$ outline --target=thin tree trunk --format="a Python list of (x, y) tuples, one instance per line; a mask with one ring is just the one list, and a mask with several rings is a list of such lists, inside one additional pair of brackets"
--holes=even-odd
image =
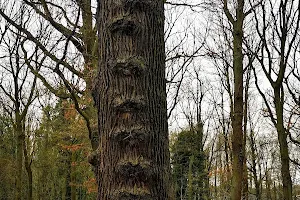
[(278, 87), (274, 87), (274, 99), (276, 112), (277, 120), (276, 128), (277, 130), (280, 149), (281, 167), (281, 172), (283, 187), (283, 194), (284, 200), (292, 200), (292, 183), (290, 173), (289, 153), (287, 141), (287, 134), (284, 127), (283, 114), (283, 96), (284, 98), (283, 90), (282, 86)]
[(255, 147), (254, 132), (255, 131), (251, 130), (250, 135), (250, 149), (251, 151), (252, 171), (254, 182), (255, 188), (255, 192), (256, 200), (261, 200), (261, 192), (257, 174), (256, 166), (257, 167), (256, 159), (257, 157), (255, 151)]
[(71, 163), (72, 162), (71, 159), (71, 152), (67, 151), (66, 152), (66, 158), (67, 160), (66, 165), (67, 173), (65, 179), (65, 198), (63, 199), (68, 200), (72, 200), (72, 194), (71, 177), (71, 172), (72, 168)]
[(193, 155), (189, 157), (189, 163), (188, 178), (187, 192), (188, 200), (193, 200), (194, 196), (193, 189), (193, 169), (194, 157)]
[(278, 191), (277, 190), (275, 180), (273, 183), (273, 188), (274, 200), (277, 200), (277, 193)]
[(170, 170), (168, 144), (168, 134), (166, 104), (165, 75), (164, 30), (164, 2), (160, 0), (142, 1), (128, 0), (124, 1), (108, 0), (98, 1), (99, 10), (98, 25), (99, 43), (99, 70), (94, 92), (95, 101), (98, 109), (98, 125), (99, 129), (98, 166), (97, 174), (98, 184), (98, 200), (119, 199), (145, 199), (166, 200), (170, 199), (169, 188), (170, 184), (169, 175)]
[(204, 178), (204, 190), (205, 188), (204, 195), (204, 199), (206, 200), (210, 200), (211, 198), (210, 185), (209, 180), (209, 176), (207, 170), (206, 171)]
[(214, 159), (216, 160), (216, 164), (215, 167), (216, 165), (215, 172), (215, 173), (211, 175), (214, 175), (214, 189), (215, 195), (214, 196), (216, 200), (218, 196), (217, 181), (217, 175), (218, 163), (218, 159)]
[[(225, 188), (226, 192), (229, 192), (230, 190), (231, 171), (230, 167), (231, 159), (232, 161), (230, 154), (230, 147), (228, 135), (228, 132), (230, 124), (228, 121), (227, 123), (225, 119), (224, 106), (224, 97), (222, 93), (222, 102), (221, 106), (222, 112), (222, 122), (223, 126), (222, 127), (222, 132), (224, 137), (224, 141), (225, 159), (225, 168), (226, 172), (225, 175), (225, 179), (223, 183)], [(227, 126), (227, 131), (226, 129)]]
[(243, 76), (244, 72), (243, 65), (243, 50), (242, 46), (243, 42), (243, 24), (245, 16), (244, 9), (244, 0), (237, 0), (235, 10), (234, 17), (230, 12), (228, 5), (228, 1), (224, 0), (224, 5), (223, 9), (228, 20), (232, 25), (233, 29), (232, 33), (233, 37), (233, 63), (234, 85), (234, 90), (233, 101), (231, 104), (231, 109), (233, 103), (233, 107), (230, 114), (232, 125), (233, 132), (232, 135), (232, 176), (231, 199), (234, 200), (241, 200), (242, 196), (244, 171), (244, 160), (243, 143), (244, 139), (243, 126), (243, 120), (244, 112), (243, 108), (244, 104), (243, 98), (244, 98)]
[(28, 200), (32, 200), (33, 198), (33, 176), (31, 166), (30, 155), (29, 157), (27, 149), (25, 139), (24, 137), (23, 144), (24, 159), (24, 163), (28, 178), (28, 191), (27, 196), (28, 194)]
[(266, 192), (267, 198), (268, 200), (272, 200), (271, 189), (270, 182), (269, 177), (270, 179), (268, 171), (266, 171), (266, 182), (265, 180), (266, 186)]
[(23, 132), (22, 129), (22, 125), (20, 121), (19, 120), (20, 117), (18, 113), (16, 113), (16, 121), (15, 130), (17, 138), (17, 143), (16, 162), (16, 166), (17, 164), (16, 171), (16, 194), (15, 199), (17, 200), (21, 200), (22, 194), (22, 185), (23, 178), (22, 180), (23, 174), (23, 145), (25, 137)]
[[(243, 168), (244, 162), (243, 143), (244, 139), (243, 132), (243, 104), (244, 106), (243, 97), (243, 55), (242, 51), (243, 29), (243, 19), (239, 19), (234, 23), (233, 40), (233, 57), (234, 79), (234, 107), (233, 112), (231, 116), (233, 132), (232, 139), (232, 153), (233, 157), (232, 164), (233, 168), (232, 173), (232, 181), (231, 196), (232, 200), (241, 200), (242, 190), (243, 185), (244, 167)], [(243, 5), (242, 8), (237, 9), (243, 9)]]
[(258, 184), (259, 182), (260, 194), (261, 199), (262, 198), (263, 188), (263, 183), (262, 179), (263, 181), (262, 172), (262, 168), (260, 164), (258, 165), (259, 171), (259, 180)]
[(243, 187), (242, 194), (243, 200), (248, 200), (249, 189), (248, 186), (248, 176), (247, 159), (246, 150), (247, 138), (247, 134), (248, 116), (248, 104), (249, 90), (249, 86), (251, 74), (251, 69), (248, 69), (247, 74), (245, 88), (244, 113), (243, 136), (243, 164), (244, 170), (243, 183)]
[[(197, 199), (202, 200), (207, 199), (208, 197), (209, 186), (206, 185), (207, 174), (206, 165), (206, 156), (204, 150), (204, 134), (202, 116), (202, 102), (204, 95), (201, 84), (200, 85), (200, 89), (197, 90), (197, 116), (196, 133), (199, 138), (199, 165), (199, 177), (198, 180), (197, 179), (199, 191), (195, 193), (199, 195), (198, 196)], [(199, 77), (197, 77), (198, 79), (199, 81)]]
[(75, 152), (73, 151), (69, 152), (71, 153), (71, 162), (70, 169), (71, 189), (71, 200), (76, 200), (76, 182), (75, 171), (74, 173), (75, 169), (75, 166), (72, 164), (74, 164), (76, 160), (75, 159)]

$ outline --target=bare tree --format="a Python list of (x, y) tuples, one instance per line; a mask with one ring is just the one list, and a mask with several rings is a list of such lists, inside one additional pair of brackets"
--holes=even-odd
[(213, 11), (218, 18), (216, 22), (218, 26), (219, 34), (215, 33), (212, 39), (216, 45), (216, 47), (208, 47), (208, 51), (207, 54), (217, 68), (217, 73), (223, 80), (222, 84), (229, 96), (230, 106), (230, 115), (232, 130), (231, 144), (232, 146), (232, 177), (231, 198), (236, 199), (247, 198), (247, 174), (245, 150), (247, 123), (246, 112), (247, 114), (247, 90), (250, 77), (249, 73), (245, 73), (247, 70), (250, 62), (253, 61), (244, 59), (245, 52), (243, 48), (243, 43), (245, 39), (245, 23), (247, 15), (251, 13), (255, 6), (246, 5), (246, 1), (242, 0), (234, 1), (229, 1), (225, 0), (220, 2), (216, 1), (212, 2)]
[[(21, 33), (7, 24), (5, 31), (2, 32), (1, 43), (0, 49), (2, 49), (0, 71), (1, 75), (0, 80), (0, 93), (1, 105), (9, 117), (13, 125), (13, 129), (16, 141), (16, 172), (15, 176), (16, 180), (16, 186), (15, 199), (22, 199), (22, 197), (25, 193), (22, 186), (24, 167), (25, 167), (28, 177), (28, 194), (27, 198), (31, 200), (33, 191), (33, 178), (31, 166), (33, 157), (32, 156), (32, 149), (27, 137), (29, 137), (26, 133), (26, 129), (29, 111), (35, 99), (39, 96), (39, 92), (37, 90), (37, 77), (31, 73), (23, 58), (21, 47), (24, 41)], [(37, 70), (41, 69), (37, 66)], [(21, 17), (19, 20), (23, 20)]]
[[(32, 47), (42, 53), (46, 56), (44, 64), (42, 66), (43, 70), (38, 71), (31, 67), (31, 71), (41, 80), (48, 89), (58, 97), (64, 99), (68, 98), (73, 100), (76, 108), (86, 121), (93, 149), (96, 149), (98, 145), (97, 116), (93, 103), (91, 94), (92, 86), (92, 82), (96, 74), (97, 69), (98, 51), (95, 17), (96, 13), (96, 2), (91, 0), (77, 1), (49, 1), (41, 0), (37, 1), (28, 0), (4, 1), (1, 6), (0, 15), (11, 25), (21, 32), (27, 39), (24, 43), (23, 50), (26, 54), (26, 61), (29, 66), (33, 66), (40, 61), (30, 57), (29, 53)], [(34, 16), (35, 20), (29, 20), (27, 24), (31, 23), (32, 27), (27, 27), (15, 20), (21, 7), (29, 15)], [(61, 89), (62, 85), (66, 85), (64, 89)], [(54, 80), (60, 80), (55, 82)]]
[(294, 43), (296, 42), (299, 35), (300, 11), (300, 5), (299, 1), (290, 1), (282, 0), (277, 2), (267, 1), (260, 4), (259, 9), (255, 14), (256, 26), (257, 34), (260, 39), (260, 51), (254, 54), (264, 74), (271, 86), (272, 90), (271, 99), (273, 100), (270, 102), (258, 83), (257, 69), (255, 69), (256, 83), (257, 88), (263, 99), (267, 108), (268, 114), (277, 131), (278, 139), (280, 148), (281, 166), (281, 172), (283, 188), (283, 198), (287, 200), (293, 199), (292, 194), (292, 184), (290, 170), (289, 150), (287, 138), (288, 135), (284, 118), (285, 97), (284, 80), (288, 72), (287, 70), (290, 62)]

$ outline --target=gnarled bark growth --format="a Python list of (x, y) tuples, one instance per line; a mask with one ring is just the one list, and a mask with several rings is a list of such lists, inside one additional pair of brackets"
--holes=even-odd
[(166, 102), (165, 79), (164, 26), (164, 12), (163, 1), (153, 0), (143, 0), (139, 1), (133, 0), (106, 0), (99, 2), (99, 14), (98, 18), (99, 30), (99, 71), (94, 90), (94, 97), (98, 109), (99, 145), (96, 156), (98, 183), (98, 199), (104, 200), (109, 199), (150, 199), (165, 200), (169, 199), (169, 159)]

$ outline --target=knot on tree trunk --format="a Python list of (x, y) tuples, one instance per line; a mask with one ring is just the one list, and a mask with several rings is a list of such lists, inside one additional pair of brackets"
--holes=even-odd
[(99, 152), (97, 150), (92, 152), (88, 155), (88, 161), (91, 165), (95, 167), (95, 165), (96, 167), (99, 161)]
[(146, 11), (151, 9), (155, 6), (154, 1), (148, 0), (123, 0), (124, 2), (124, 6), (126, 10), (131, 10)]
[(118, 74), (128, 76), (140, 76), (144, 74), (147, 68), (146, 67), (145, 61), (142, 57), (138, 56), (132, 56), (134, 57), (123, 58), (115, 60), (111, 60), (109, 63), (110, 66), (112, 70), (115, 74)]
[(126, 185), (127, 184), (134, 186), (136, 184), (144, 185), (153, 179), (154, 175), (153, 167), (150, 164), (150, 162), (145, 162), (133, 163), (129, 161), (130, 162), (124, 163), (118, 163), (118, 165), (116, 167), (116, 176), (120, 177), (120, 179), (126, 181)]
[(113, 140), (117, 141), (120, 145), (125, 147), (128, 146), (132, 147), (145, 146), (146, 143), (149, 142), (150, 134), (149, 136), (149, 131), (148, 131), (141, 125), (139, 126), (135, 126), (128, 128), (119, 128), (114, 131), (113, 132), (111, 136)]
[(137, 35), (140, 31), (141, 27), (138, 21), (136, 21), (133, 17), (129, 16), (118, 16), (120, 17), (113, 18), (111, 22), (109, 22), (108, 29), (109, 29), (111, 33), (118, 33), (130, 36), (135, 35)]
[(146, 102), (143, 96), (137, 95), (130, 98), (126, 98), (122, 96), (119, 96), (115, 98), (113, 102), (113, 106), (116, 111), (120, 113), (135, 112), (141, 111), (147, 107)]
[(137, 190), (136, 193), (138, 194), (133, 193), (129, 191), (116, 191), (112, 196), (111, 194), (111, 199), (126, 200), (153, 200), (157, 198), (153, 198), (150, 194), (146, 192), (141, 190), (142, 191)]

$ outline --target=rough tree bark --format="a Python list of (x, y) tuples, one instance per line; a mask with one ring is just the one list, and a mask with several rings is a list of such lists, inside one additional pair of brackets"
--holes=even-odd
[(94, 162), (98, 163), (97, 167), (98, 199), (104, 200), (111, 199), (150, 199), (165, 200), (170, 199), (169, 192), (169, 176), (170, 166), (169, 161), (168, 138), (166, 103), (165, 78), (164, 25), (164, 2), (159, 0), (104, 0), (98, 2), (99, 62), (99, 69), (94, 91), (94, 96), (98, 111), (99, 144)]

